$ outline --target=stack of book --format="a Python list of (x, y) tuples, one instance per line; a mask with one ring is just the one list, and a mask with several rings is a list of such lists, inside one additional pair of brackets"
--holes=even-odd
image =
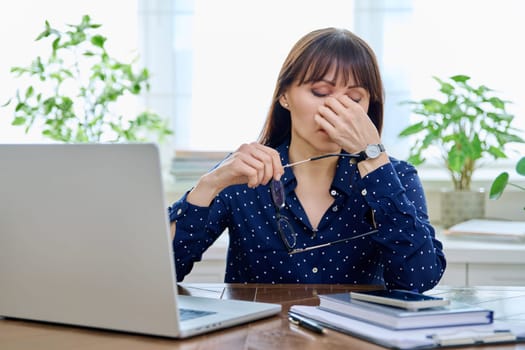
[(406, 304), (402, 307), (382, 304), (364, 300), (359, 293), (339, 293), (333, 294), (319, 295), (320, 303), (319, 307), (295, 305), (290, 308), (290, 316), (298, 315), (317, 322), (324, 327), (346, 333), (389, 348), (408, 349), (421, 349), (457, 345), (516, 342), (517, 336), (498, 323), (494, 321), (494, 311), (487, 309), (463, 304), (438, 298), (420, 303), (418, 307), (414, 302), (408, 310)]
[(448, 326), (490, 324), (493, 320), (493, 311), (489, 310), (456, 303), (452, 303), (448, 305), (410, 310), (399, 307), (383, 305), (377, 303), (360, 300), (352, 297), (350, 293), (341, 293), (339, 294), (320, 295), (320, 309), (357, 319), (391, 329), (398, 330)]

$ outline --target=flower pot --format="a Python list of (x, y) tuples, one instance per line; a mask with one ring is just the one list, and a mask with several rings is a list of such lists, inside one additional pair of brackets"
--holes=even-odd
[(457, 223), (471, 219), (478, 218), (483, 218), (485, 215), (485, 193), (483, 188), (478, 190), (466, 191), (442, 190), (440, 194), (441, 210), (441, 224), (445, 229)]

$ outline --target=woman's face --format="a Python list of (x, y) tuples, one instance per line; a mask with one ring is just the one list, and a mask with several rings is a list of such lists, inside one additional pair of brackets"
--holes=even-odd
[(298, 85), (294, 83), (290, 87), (282, 96), (280, 100), (281, 104), (290, 111), (291, 117), (291, 138), (293, 147), (303, 149), (305, 153), (311, 156), (326, 153), (335, 153), (340, 152), (341, 148), (337, 143), (333, 142), (327, 134), (314, 119), (314, 115), (318, 112), (318, 108), (324, 104), (327, 97), (331, 96), (337, 98), (345, 95), (357, 103), (367, 112), (369, 107), (370, 97), (369, 92), (362, 87), (356, 86), (355, 81), (352, 75), (347, 81), (347, 85), (342, 84), (344, 80), (336, 76), (335, 69), (332, 69), (322, 80)]

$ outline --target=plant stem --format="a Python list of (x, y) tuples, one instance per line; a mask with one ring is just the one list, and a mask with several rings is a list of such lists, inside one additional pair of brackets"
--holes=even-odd
[(512, 183), (509, 182), (508, 185), (511, 186), (512, 186), (521, 190), (524, 190), (525, 192), (525, 187)]

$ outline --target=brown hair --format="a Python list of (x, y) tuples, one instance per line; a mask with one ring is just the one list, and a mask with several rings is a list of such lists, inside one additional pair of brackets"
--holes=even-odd
[(290, 112), (279, 104), (279, 97), (294, 83), (300, 85), (322, 80), (335, 63), (336, 74), (344, 79), (344, 85), (348, 84), (348, 77), (353, 76), (357, 85), (362, 86), (370, 93), (370, 102), (368, 114), (380, 134), (382, 130), (384, 96), (382, 83), (376, 58), (373, 51), (366, 42), (348, 30), (333, 28), (326, 28), (310, 32), (300, 39), (294, 46), (284, 62), (278, 77), (270, 109), (259, 138), (259, 142), (271, 147), (276, 147), (290, 136), (291, 124)]

